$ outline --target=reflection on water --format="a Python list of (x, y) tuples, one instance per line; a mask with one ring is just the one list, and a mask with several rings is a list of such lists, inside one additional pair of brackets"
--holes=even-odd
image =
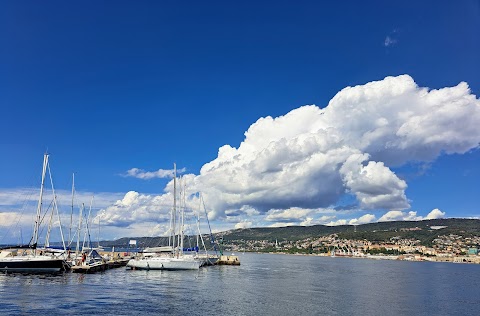
[(477, 295), (480, 282), (480, 265), (365, 260), (357, 259), (301, 256), (240, 254), (241, 266), (223, 266), (203, 268), (198, 271), (132, 271), (121, 268), (90, 275), (65, 273), (57, 276), (45, 275), (0, 275), (0, 303), (2, 315), (35, 314), (93, 314), (104, 313), (120, 315), (143, 314), (203, 315), (212, 314), (243, 315), (471, 315), (477, 315), (480, 305)]

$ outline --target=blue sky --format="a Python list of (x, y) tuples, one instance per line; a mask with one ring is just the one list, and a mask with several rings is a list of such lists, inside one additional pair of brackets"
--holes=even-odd
[[(19, 212), (18, 204), (10, 201), (16, 191), (38, 187), (43, 152), (49, 150), (56, 189), (69, 191), (72, 171), (76, 173), (76, 189), (87, 199), (90, 194), (99, 197), (95, 210), (104, 212), (105, 238), (137, 235), (155, 224), (154, 214), (164, 212), (152, 200), (156, 195), (163, 199), (169, 178), (140, 179), (126, 174), (134, 167), (149, 172), (171, 169), (174, 162), (190, 176), (192, 190), (210, 191), (209, 209), (217, 230), (245, 227), (293, 224), (346, 223), (365, 215), (364, 222), (378, 220), (390, 210), (394, 219), (424, 217), (435, 208), (446, 217), (480, 217), (476, 201), (480, 174), (478, 145), (480, 138), (475, 126), (480, 88), (480, 6), (478, 1), (369, 2), (343, 1), (338, 3), (273, 1), (230, 3), (223, 1), (202, 2), (194, 1), (90, 2), (74, 4), (57, 1), (5, 1), (0, 4), (0, 179), (0, 212), (4, 214), (0, 237), (5, 238), (7, 223)], [(219, 160), (218, 149), (226, 144), (236, 149), (246, 140), (245, 132), (262, 117), (278, 118), (305, 105), (315, 104), (323, 110), (338, 92), (349, 86), (362, 86), (391, 76), (398, 79), (392, 85), (409, 85), (409, 80), (398, 76), (407, 74), (420, 88), (443, 89), (466, 82), (470, 90), (462, 94), (470, 96), (471, 111), (446, 122), (444, 118), (433, 117), (426, 121), (442, 130), (463, 131), (451, 139), (447, 132), (434, 151), (423, 156), (418, 153), (429, 146), (405, 150), (400, 164), (362, 148), (355, 148), (370, 157), (358, 163), (364, 167), (372, 160), (371, 171), (376, 175), (385, 171), (393, 186), (387, 195), (398, 204), (372, 202), (371, 191), (358, 187), (366, 181), (353, 178), (338, 163), (335, 175), (316, 168), (304, 170), (311, 175), (298, 186), (302, 193), (287, 190), (297, 184), (280, 180), (299, 170), (278, 167), (284, 172), (267, 187), (252, 185), (254, 175), (232, 177), (231, 168), (197, 178), (203, 165)], [(312, 115), (303, 108), (297, 118), (290, 116), (282, 128), (287, 129)], [(120, 209), (113, 204), (131, 191), (139, 194), (126, 200), (136, 202)], [(358, 117), (338, 119), (339, 111), (330, 120), (342, 125), (354, 125)], [(228, 187), (215, 185), (223, 180), (231, 182), (241, 194), (232, 198)], [(251, 138), (268, 139), (263, 133), (271, 127), (264, 125)], [(335, 186), (335, 194), (318, 189), (310, 192), (309, 187)], [(400, 112), (404, 106), (400, 101), (389, 113)], [(128, 215), (143, 206), (148, 214)], [(389, 94), (381, 94), (380, 103), (389, 103)], [(380, 137), (376, 146), (387, 146)], [(274, 158), (266, 171), (274, 170)], [(375, 89), (384, 90), (389, 88), (379, 84)], [(282, 161), (288, 157), (276, 152)], [(360, 172), (351, 165), (349, 172)], [(299, 134), (284, 136), (296, 139)], [(240, 169), (246, 172), (246, 163)]]

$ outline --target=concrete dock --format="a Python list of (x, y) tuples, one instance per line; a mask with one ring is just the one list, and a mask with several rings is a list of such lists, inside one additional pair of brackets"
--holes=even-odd
[(238, 257), (239, 256), (234, 256), (232, 255), (228, 256), (222, 255), (216, 263), (218, 265), (240, 265), (240, 261)]

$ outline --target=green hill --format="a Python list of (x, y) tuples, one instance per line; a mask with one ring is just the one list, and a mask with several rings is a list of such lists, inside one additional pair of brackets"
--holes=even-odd
[(441, 219), (417, 221), (405, 221), (383, 222), (359, 225), (355, 228), (353, 225), (331, 226), (318, 225), (303, 227), (305, 226), (293, 226), (278, 228), (254, 228), (233, 230), (217, 234), (223, 237), (224, 242), (233, 242), (243, 240), (254, 240), (283, 241), (281, 240), (295, 241), (300, 240), (333, 234), (337, 234), (340, 239), (368, 240), (377, 242), (382, 241), (387, 241), (393, 237), (410, 238), (420, 240), (422, 244), (428, 245), (439, 235), (446, 235), (453, 234), (465, 237), (480, 236), (480, 220), (476, 219)]
[[(480, 219), (466, 219), (452, 218), (450, 219), (440, 219), (417, 221), (405, 221), (383, 222), (359, 225), (355, 228), (353, 225), (331, 226), (318, 225), (310, 226), (293, 226), (274, 228), (266, 228), (262, 227), (256, 228), (239, 229), (222, 232), (215, 234), (216, 239), (223, 239), (223, 243), (236, 243), (251, 240), (267, 240), (271, 242), (277, 241), (295, 241), (318, 237), (333, 234), (337, 234), (340, 239), (344, 239), (367, 240), (376, 242), (385, 241), (389, 241), (393, 237), (410, 238), (420, 240), (422, 245), (430, 245), (433, 239), (440, 235), (448, 235), (452, 234), (467, 237), (480, 236)], [(169, 239), (165, 237), (132, 237), (130, 238), (123, 238), (112, 241), (104, 241), (101, 245), (108, 246), (116, 246), (125, 247), (130, 239), (136, 239), (139, 247), (166, 245)]]

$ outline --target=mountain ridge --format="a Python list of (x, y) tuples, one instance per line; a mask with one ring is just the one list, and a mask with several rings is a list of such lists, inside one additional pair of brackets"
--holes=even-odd
[[(400, 221), (380, 222), (357, 225), (349, 225), (329, 226), (323, 225), (301, 226), (271, 227), (262, 227), (235, 229), (216, 233), (213, 234), (216, 240), (221, 240), (225, 243), (229, 243), (237, 241), (255, 240), (282, 241), (295, 241), (335, 234), (342, 239), (363, 239), (371, 241), (386, 241), (395, 236), (418, 239), (424, 244), (428, 245), (435, 238), (439, 235), (446, 235), (453, 234), (465, 237), (480, 236), (480, 219), (458, 218), (448, 218), (444, 219), (436, 219), (416, 221)], [(107, 247), (128, 245), (129, 240), (136, 240), (138, 247), (143, 247), (164, 245), (168, 245), (168, 237), (124, 237), (111, 241), (102, 241), (101, 244)]]

